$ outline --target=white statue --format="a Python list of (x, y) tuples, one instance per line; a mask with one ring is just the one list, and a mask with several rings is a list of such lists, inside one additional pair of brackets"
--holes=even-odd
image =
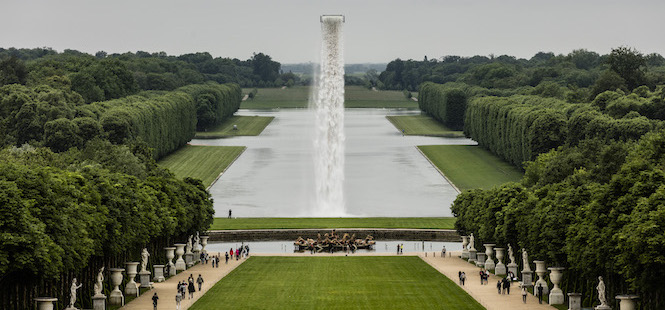
[(515, 259), (513, 249), (511, 245), (509, 243), (508, 245), (508, 251), (510, 262), (510, 264), (514, 265), (515, 263)]
[(141, 271), (139, 272), (146, 272), (147, 270), (148, 258), (150, 255), (147, 250), (147, 248), (145, 248), (142, 250), (141, 257)]
[(101, 267), (99, 273), (98, 273), (96, 281), (94, 285), (94, 291), (95, 295), (102, 295), (103, 287), (103, 283), (104, 277), (103, 275), (104, 267)]
[(192, 253), (192, 240), (193, 236), (191, 235), (190, 235), (186, 244), (186, 254)]
[(195, 236), (194, 239), (193, 247), (194, 251), (198, 251), (200, 248), (199, 243), (200, 245), (200, 241), (199, 232), (197, 231)]
[(525, 248), (522, 248), (522, 252), (523, 266), (523, 271), (531, 271), (528, 258), (528, 254)]
[(70, 289), (70, 303), (69, 308), (73, 308), (75, 309), (74, 305), (76, 301), (77, 297), (77, 293), (76, 290), (82, 287), (82, 283), (77, 286), (77, 279), (75, 278), (73, 278), (72, 283)]
[(475, 241), (474, 241), (475, 239), (473, 233), (470, 234), (469, 249), (475, 249), (475, 243), (474, 245)]
[(598, 294), (598, 298), (601, 304), (599, 305), (602, 306), (609, 306), (607, 305), (606, 294), (605, 289), (606, 289), (602, 276), (599, 276), (598, 278), (599, 282), (597, 288)]

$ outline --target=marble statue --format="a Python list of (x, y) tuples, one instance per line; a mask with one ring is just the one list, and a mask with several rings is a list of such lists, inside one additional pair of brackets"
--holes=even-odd
[(474, 241), (475, 239), (473, 233), (471, 233), (470, 236), (469, 246), (471, 246), (468, 248), (473, 249), (475, 249), (475, 243), (474, 245), (475, 241)]
[(186, 253), (191, 253), (192, 251), (192, 240), (193, 236), (191, 235), (190, 235), (186, 244), (186, 249), (185, 247)]
[(194, 251), (198, 251), (200, 247), (200, 245), (199, 247), (200, 241), (199, 232), (197, 231), (195, 236), (194, 239), (193, 247)]
[(528, 258), (528, 254), (525, 248), (522, 249), (523, 268), (524, 271), (531, 271)]
[(75, 278), (73, 278), (72, 283), (70, 289), (70, 303), (69, 308), (77, 309), (74, 306), (75, 303), (77, 298), (77, 294), (76, 290), (82, 287), (82, 284), (77, 285), (77, 279)]
[(103, 275), (104, 267), (101, 267), (97, 276), (96, 283), (95, 281), (94, 288), (94, 294), (97, 295), (102, 295), (103, 287), (104, 276)]
[(141, 257), (141, 271), (139, 272), (144, 272), (148, 271), (147, 269), (148, 259), (150, 255), (147, 250), (147, 248), (145, 248), (142, 250)]
[(605, 289), (606, 289), (602, 276), (599, 276), (598, 278), (599, 282), (597, 288), (598, 294), (598, 298), (601, 304), (599, 305), (602, 306), (609, 306), (607, 305), (606, 294)]
[(510, 264), (515, 264), (515, 259), (513, 249), (511, 245), (509, 243), (508, 246), (508, 251), (510, 262)]

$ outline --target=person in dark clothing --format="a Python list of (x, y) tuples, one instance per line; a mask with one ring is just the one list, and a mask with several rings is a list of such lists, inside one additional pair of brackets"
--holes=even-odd
[(232, 211), (233, 210), (229, 209), (228, 216), (229, 219), (231, 219), (232, 215)]
[(192, 299), (196, 290), (195, 288), (194, 281), (190, 281), (188, 285), (189, 297), (189, 299)]
[(157, 305), (159, 297), (158, 296), (156, 292), (155, 292), (152, 298), (153, 304), (153, 309), (155, 310), (157, 309)]
[(540, 282), (537, 288), (537, 293), (538, 299), (540, 304), (542, 304), (543, 294), (543, 288), (541, 283)]
[(497, 284), (498, 294), (501, 294), (502, 292), (502, 283), (500, 279), (498, 282), (497, 280)]
[(227, 253), (229, 252), (225, 253), (225, 263), (228, 264), (229, 258), (229, 253)]
[(198, 290), (201, 291), (202, 283), (203, 285), (204, 281), (201, 275), (200, 273), (196, 281), (198, 285)]
[(510, 280), (509, 282), (508, 278), (504, 278), (503, 281), (503, 293), (509, 295), (510, 293)]

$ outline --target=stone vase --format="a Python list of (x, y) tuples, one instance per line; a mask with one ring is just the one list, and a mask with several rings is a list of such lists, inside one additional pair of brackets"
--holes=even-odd
[(504, 255), (505, 248), (495, 248), (497, 261), (495, 268), (495, 275), (500, 276), (505, 276), (507, 272), (505, 264), (503, 263)]
[(175, 265), (173, 262), (173, 258), (175, 257), (175, 247), (165, 247), (167, 262), (169, 273), (165, 273), (163, 276), (168, 277), (172, 276), (176, 274), (176, 270)]
[(36, 297), (38, 298), (34, 298), (34, 300), (37, 304), (37, 309), (40, 310), (54, 310), (54, 305), (52, 304), (58, 300), (57, 298), (47, 297)]
[(544, 278), (545, 275), (547, 271), (545, 261), (533, 261), (536, 265), (536, 269), (535, 271), (538, 276), (538, 280), (537, 280), (534, 285), (536, 288), (540, 284), (542, 284), (543, 290), (543, 295), (545, 295), (549, 294), (549, 290), (547, 282)]
[(493, 248), (496, 244), (484, 244), (485, 249), (485, 253), (487, 257), (484, 266), (485, 269), (489, 270), (493, 270), (495, 269), (495, 265), (494, 261), (492, 257), (493, 253)]
[(184, 253), (185, 253), (184, 249), (186, 245), (187, 244), (175, 244), (176, 248), (175, 255), (176, 253), (177, 257), (175, 265), (175, 270), (178, 271), (182, 271), (186, 270), (186, 264), (183, 258)]
[(483, 268), (485, 268), (485, 253), (477, 253), (477, 257), (476, 266)]
[(202, 236), (200, 237), (201, 241), (201, 253), (207, 253), (207, 250), (204, 248), (207, 246), (208, 242), (209, 236)]
[(127, 295), (131, 295), (136, 296), (138, 293), (138, 287), (136, 281), (135, 283), (135, 278), (138, 272), (137, 269), (139, 262), (127, 262), (125, 263), (126, 267), (126, 273), (128, 278), (128, 282), (126, 283), (124, 293)]
[(569, 303), (568, 310), (581, 310), (582, 293), (568, 293), (569, 301)]
[(553, 284), (553, 288), (549, 291), (549, 305), (564, 304), (565, 302), (565, 298), (562, 290), (558, 286), (561, 281), (563, 275), (562, 271), (566, 268), (560, 267), (549, 267), (548, 269), (550, 272), (550, 280)]
[(615, 298), (619, 300), (619, 310), (635, 310), (636, 308), (635, 299), (639, 298), (638, 296), (634, 295), (619, 295)]
[(154, 272), (154, 276), (153, 281), (156, 282), (164, 282), (165, 280), (164, 273), (164, 269), (165, 265), (153, 265)]
[(124, 301), (124, 297), (122, 292), (119, 287), (122, 282), (123, 277), (122, 272), (126, 271), (122, 268), (109, 268), (111, 284), (114, 287), (109, 296), (109, 303), (113, 305), (121, 305)]
[(468, 236), (462, 236), (462, 244), (463, 248), (461, 256), (462, 259), (469, 259), (469, 249), (468, 251), (467, 246), (469, 243)]

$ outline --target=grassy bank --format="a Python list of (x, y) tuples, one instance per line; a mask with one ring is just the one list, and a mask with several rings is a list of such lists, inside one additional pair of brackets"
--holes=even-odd
[(233, 219), (223, 218), (215, 218), (211, 230), (229, 230), (252, 229), (286, 229), (349, 228), (395, 228), (418, 229), (454, 229), (455, 218), (430, 218), (426, 217), (412, 218), (390, 218), (377, 217), (373, 218), (237, 218)]
[(417, 257), (252, 257), (221, 280), (194, 304), (190, 309), (222, 309), (232, 305), (240, 305), (248, 309), (440, 309), (485, 309), (481, 305), (453, 282)]
[(189, 177), (201, 179), (206, 187), (208, 186), (244, 151), (245, 147), (237, 146), (199, 146), (187, 145), (159, 161), (159, 164), (165, 166), (180, 178)]
[[(241, 103), (241, 109), (263, 109), (286, 108), (307, 108), (310, 95), (310, 86), (295, 86), (293, 87), (284, 89), (278, 88), (260, 88), (257, 93), (254, 99), (249, 99)], [(345, 107), (350, 108), (418, 108), (417, 102), (408, 99), (399, 91), (373, 91), (360, 86), (345, 86)], [(252, 89), (243, 89), (243, 93), (249, 93)]]
[[(257, 136), (267, 127), (274, 118), (275, 117), (251, 116), (233, 116), (228, 118), (221, 124), (205, 132), (197, 132), (195, 138), (200, 139), (213, 139), (237, 136)], [(237, 125), (237, 130), (233, 130), (233, 125)]]
[(486, 189), (508, 182), (515, 181), (519, 181), (523, 175), (523, 172), (506, 162), (505, 162), (479, 146), (451, 145), (437, 145), (433, 146), (419, 146), (420, 149), (459, 190), (466, 190), (479, 188)]
[(400, 131), (407, 135), (435, 136), (448, 137), (464, 137), (464, 133), (461, 131), (455, 131), (448, 128), (438, 121), (427, 115), (415, 115), (411, 116), (386, 116), (391, 123)]

